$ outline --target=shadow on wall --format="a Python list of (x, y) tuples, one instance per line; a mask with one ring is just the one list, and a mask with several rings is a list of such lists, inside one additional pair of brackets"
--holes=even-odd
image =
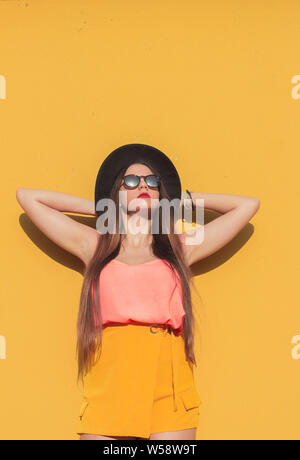
[[(25, 213), (20, 215), (19, 222), (21, 227), (34, 244), (42, 251), (57, 262), (84, 275), (84, 264), (80, 259), (57, 245), (51, 240), (35, 226)], [(216, 268), (224, 263), (238, 252), (250, 238), (254, 231), (253, 225), (248, 223), (228, 244), (213, 254), (198, 262), (194, 263), (191, 267), (193, 276), (198, 276)], [(75, 216), (66, 214), (69, 217), (82, 224), (90, 226), (92, 228), (96, 229), (96, 217)], [(213, 211), (205, 210), (204, 215), (204, 225), (222, 215)], [(195, 220), (195, 213), (193, 216), (193, 223)]]
[[(194, 277), (208, 272), (222, 265), (229, 259), (235, 255), (247, 242), (250, 238), (254, 232), (254, 226), (249, 222), (229, 243), (222, 248), (217, 251), (213, 254), (193, 264), (191, 268)], [(223, 214), (214, 211), (208, 210), (204, 210), (204, 225), (212, 221)], [(205, 237), (205, 228), (204, 230), (204, 239)]]
[[(84, 275), (85, 264), (80, 259), (59, 246), (50, 239), (34, 225), (26, 213), (20, 214), (19, 223), (23, 230), (35, 245), (48, 256), (57, 262), (63, 265)], [(68, 215), (66, 212), (66, 215), (76, 221), (89, 226), (95, 229), (96, 217), (87, 217)]]

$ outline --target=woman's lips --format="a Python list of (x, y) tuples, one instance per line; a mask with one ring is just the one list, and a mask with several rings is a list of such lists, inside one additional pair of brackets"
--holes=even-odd
[(143, 193), (139, 195), (138, 198), (141, 198), (146, 197), (144, 198), (148, 197), (147, 198), (149, 197), (150, 198), (149, 194), (145, 193)]

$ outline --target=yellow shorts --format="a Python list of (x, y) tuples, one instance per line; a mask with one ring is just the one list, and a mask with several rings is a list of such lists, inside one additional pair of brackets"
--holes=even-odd
[(151, 433), (181, 430), (198, 426), (199, 407), (202, 402), (195, 387), (192, 365), (186, 360), (183, 337), (176, 334), (171, 327), (163, 325), (149, 325), (138, 323), (123, 324), (117, 323), (103, 326), (101, 354), (99, 359), (84, 379), (83, 399), (79, 413), (79, 418), (77, 428), (77, 434), (85, 433), (109, 436), (128, 436), (139, 437), (148, 439)]

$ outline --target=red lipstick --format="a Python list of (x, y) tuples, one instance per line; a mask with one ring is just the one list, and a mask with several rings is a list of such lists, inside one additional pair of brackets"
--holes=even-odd
[(142, 193), (137, 197), (140, 198), (150, 198), (150, 195), (147, 193)]

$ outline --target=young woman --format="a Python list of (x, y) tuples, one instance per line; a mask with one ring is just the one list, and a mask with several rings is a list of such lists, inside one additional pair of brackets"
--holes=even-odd
[[(84, 395), (79, 414), (77, 432), (82, 440), (129, 439), (172, 440), (194, 440), (198, 423), (200, 400), (193, 377), (193, 367), (196, 363), (194, 353), (194, 320), (191, 302), (192, 264), (214, 253), (228, 243), (249, 221), (258, 210), (260, 203), (256, 197), (188, 192), (192, 205), (197, 206), (204, 199), (205, 207), (224, 214), (204, 226), (204, 238), (201, 243), (185, 244), (192, 234), (175, 232), (176, 215), (173, 207), (169, 208), (169, 231), (162, 231), (166, 218), (158, 204), (164, 199), (168, 201), (179, 197), (181, 205), (187, 205), (186, 195), (182, 194), (180, 180), (173, 163), (159, 150), (144, 144), (128, 144), (113, 151), (103, 163), (98, 173), (95, 190), (95, 202), (53, 191), (18, 188), (17, 199), (34, 224), (56, 243), (81, 259), (85, 265), (77, 327), (78, 377), (84, 380)], [(63, 211), (98, 216), (95, 230), (64, 215)], [(159, 231), (153, 231), (153, 222), (158, 222)], [(109, 210), (104, 216), (104, 208)]]

